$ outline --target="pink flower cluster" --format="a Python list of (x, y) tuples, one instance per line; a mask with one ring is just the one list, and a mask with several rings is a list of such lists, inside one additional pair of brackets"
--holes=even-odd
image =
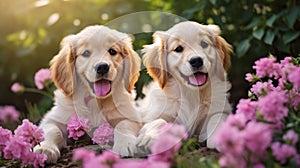
[(38, 89), (41, 90), (43, 89), (46, 83), (52, 80), (51, 73), (51, 71), (49, 69), (43, 68), (41, 69), (37, 72), (36, 73), (34, 77), (35, 84)]
[(69, 133), (68, 138), (73, 138), (74, 140), (78, 140), (78, 138), (82, 136), (87, 132), (91, 131), (91, 125), (88, 119), (82, 117), (78, 117), (75, 113), (74, 115), (72, 115), (70, 120), (67, 125), (67, 129)]
[(124, 168), (128, 167), (143, 168), (157, 168), (155, 167), (164, 168), (169, 168), (174, 161), (175, 163), (174, 156), (180, 148), (182, 144), (182, 139), (187, 140), (187, 134), (186, 130), (184, 126), (169, 123), (161, 127), (160, 132), (158, 139), (154, 143), (151, 149), (152, 154), (148, 158), (143, 160), (139, 159), (128, 159), (122, 160), (119, 155), (110, 151), (104, 151), (101, 155), (97, 156), (95, 152), (87, 150), (83, 148), (76, 149), (73, 156), (73, 160), (81, 160), (83, 164), (83, 168), (93, 167), (94, 168)]
[(103, 145), (109, 142), (109, 141), (113, 141), (114, 130), (113, 129), (109, 124), (109, 123), (106, 122), (102, 124), (94, 131), (92, 140), (94, 144), (95, 143), (102, 145)]
[[(246, 74), (246, 80), (254, 83), (250, 90), (253, 95), (248, 99), (241, 99), (237, 106), (236, 115), (230, 115), (217, 132), (215, 138), (215, 142), (224, 155), (219, 161), (221, 167), (264, 167), (265, 161), (269, 161), (273, 158), (281, 164), (286, 164), (288, 160), (294, 160), (295, 164), (300, 166), (300, 156), (297, 150), (298, 136), (291, 126), (293, 120), (291, 114), (297, 111), (300, 104), (300, 95), (299, 91), (300, 81), (300, 68), (292, 63), (292, 57), (287, 57), (278, 63), (273, 56), (268, 58), (262, 58), (256, 61), (253, 67), (256, 71), (256, 74)], [(268, 81), (264, 83), (263, 78)], [(287, 125), (290, 125), (288, 129)]]
[(31, 123), (26, 119), (24, 119), (22, 125), (21, 125), (14, 131), (14, 135), (10, 132), (12, 131), (0, 127), (0, 137), (1, 135), (0, 144), (0, 152), (4, 154), (4, 158), (7, 159), (21, 159), (23, 165), (31, 165), (36, 168), (37, 167), (44, 166), (44, 163), (47, 158), (47, 156), (43, 154), (35, 153), (32, 152), (32, 148), (37, 144), (44, 140), (43, 133), (43, 131), (33, 124)]
[(0, 107), (0, 120), (1, 120), (6, 123), (10, 122), (14, 122), (18, 120), (20, 115), (20, 112), (17, 110), (16, 110), (14, 106), (6, 105), (7, 106)]

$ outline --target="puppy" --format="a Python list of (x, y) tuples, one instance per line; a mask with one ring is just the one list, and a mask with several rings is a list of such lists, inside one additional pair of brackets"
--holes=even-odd
[(218, 26), (214, 25), (202, 25), (195, 22), (187, 21), (175, 25), (167, 31), (158, 31), (154, 33), (154, 43), (150, 45), (145, 46), (143, 50), (144, 54), (143, 58), (143, 62), (152, 78), (156, 81), (148, 86), (145, 100), (143, 102), (150, 102), (151, 107), (147, 107), (147, 103), (141, 105), (146, 109), (144, 120), (148, 122), (140, 131), (138, 140), (139, 146), (151, 146), (158, 133), (156, 130), (161, 125), (167, 122), (173, 122), (185, 125), (190, 136), (197, 138), (199, 142), (207, 141), (207, 147), (212, 148), (216, 147), (212, 140), (215, 130), (219, 127), (220, 123), (226, 119), (227, 115), (231, 113), (231, 107), (229, 103), (227, 93), (231, 86), (227, 79), (226, 71), (230, 66), (230, 54), (232, 50), (231, 46), (220, 36), (220, 30)]
[(97, 25), (87, 27), (77, 34), (68, 36), (63, 39), (61, 45), (61, 51), (50, 61), (50, 68), (54, 82), (58, 89), (55, 92), (55, 105), (45, 116), (40, 125), (44, 132), (45, 136), (45, 140), (34, 148), (35, 152), (43, 153), (48, 156), (47, 163), (55, 163), (60, 156), (60, 149), (66, 144), (67, 134), (67, 124), (73, 114), (89, 119), (93, 127), (96, 127), (100, 124), (106, 121), (114, 128), (114, 143), (113, 150), (122, 155), (129, 156), (134, 155), (136, 149), (135, 144), (137, 132), (140, 128), (140, 120), (139, 115), (134, 107), (134, 99), (131, 93), (135, 82), (138, 80), (141, 61), (136, 52), (132, 48), (131, 38), (126, 34), (108, 28), (104, 26)]

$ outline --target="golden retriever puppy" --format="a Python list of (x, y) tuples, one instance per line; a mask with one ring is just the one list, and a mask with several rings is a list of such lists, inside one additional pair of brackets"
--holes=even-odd
[(141, 61), (140, 58), (132, 48), (131, 38), (126, 34), (98, 25), (87, 27), (77, 34), (68, 36), (63, 39), (61, 45), (61, 51), (50, 61), (50, 67), (54, 82), (58, 89), (55, 92), (55, 105), (45, 116), (41, 122), (40, 126), (43, 130), (45, 134), (45, 140), (34, 148), (35, 152), (43, 153), (48, 156), (47, 163), (55, 163), (60, 156), (60, 149), (66, 144), (67, 134), (67, 124), (73, 114), (89, 119), (93, 127), (96, 127), (100, 124), (106, 121), (114, 128), (114, 141), (113, 150), (124, 156), (133, 155), (136, 151), (135, 143), (137, 133), (140, 128), (140, 119), (134, 107), (134, 98), (131, 93), (135, 83), (138, 79)]
[[(144, 119), (148, 122), (140, 131), (138, 140), (139, 146), (151, 145), (156, 137), (158, 132), (156, 130), (161, 125), (167, 122), (173, 122), (185, 125), (190, 136), (196, 137), (201, 142), (207, 140), (207, 147), (212, 148), (216, 147), (212, 140), (215, 131), (222, 121), (226, 119), (227, 115), (231, 113), (231, 107), (229, 103), (227, 93), (231, 86), (227, 80), (226, 70), (230, 67), (230, 54), (232, 50), (231, 46), (220, 36), (220, 30), (218, 26), (214, 25), (202, 25), (195, 22), (187, 21), (175, 25), (167, 31), (158, 31), (154, 33), (154, 43), (150, 45), (145, 46), (143, 50), (144, 54), (143, 58), (143, 62), (147, 69), (149, 74), (153, 77), (156, 82), (147, 87), (146, 99), (141, 106), (147, 109)], [(151, 108), (146, 106), (144, 102), (150, 102)]]

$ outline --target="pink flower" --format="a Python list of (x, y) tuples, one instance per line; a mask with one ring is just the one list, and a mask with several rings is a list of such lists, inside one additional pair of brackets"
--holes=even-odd
[(30, 152), (30, 153), (27, 154), (29, 155), (23, 156), (22, 160), (22, 164), (25, 165), (31, 165), (35, 168), (44, 167), (44, 164), (47, 159), (47, 155), (38, 153), (34, 153)]
[(275, 57), (270, 57), (268, 58), (262, 58), (256, 61), (255, 60), (255, 64), (252, 68), (256, 70), (256, 75), (260, 78), (267, 77), (265, 76), (271, 77), (275, 77), (273, 78), (278, 79), (280, 76), (281, 69), (280, 64), (275, 62), (276, 61)]
[(295, 146), (298, 141), (298, 137), (299, 139), (297, 132), (296, 134), (293, 130), (289, 130), (283, 137), (284, 140), (289, 141), (290, 144), (294, 146)]
[[(252, 101), (249, 99), (240, 99), (240, 100), (237, 106), (236, 114), (242, 114), (247, 118), (245, 119), (252, 120), (256, 120), (256, 114), (257, 106), (257, 102), (253, 101)], [(244, 128), (245, 122), (243, 124), (239, 124), (242, 128), (243, 126)]]
[(254, 84), (250, 90), (252, 92), (256, 95), (258, 96), (263, 95), (265, 95), (267, 92), (275, 90), (275, 87), (273, 85), (271, 80), (267, 81), (269, 82), (260, 82), (260, 81)]
[(92, 158), (84, 159), (83, 157), (83, 167), (86, 168), (95, 168), (93, 167), (100, 168), (108, 168), (113, 167), (110, 165), (113, 165), (120, 160), (120, 156), (117, 154), (111, 151), (103, 151), (102, 154), (95, 157), (88, 153), (89, 157), (93, 157)]
[(299, 89), (300, 85), (300, 67), (295, 68), (292, 72), (291, 70), (290, 74), (289, 72), (288, 79), (293, 85), (296, 90)]
[(23, 139), (19, 137), (15, 136), (14, 136), (12, 137), (11, 137), (9, 142), (6, 145), (6, 146), (3, 151), (4, 153), (4, 158), (7, 159), (20, 159), (24, 156), (25, 156), (29, 155), (30, 151), (30, 150), (32, 146), (30, 143), (23, 141)]
[(88, 150), (84, 148), (79, 148), (74, 150), (72, 159), (73, 161), (82, 160), (84, 162), (88, 162), (90, 160), (94, 159), (96, 157), (96, 153), (93, 151)]
[(24, 91), (24, 87), (20, 84), (18, 83), (14, 83), (11, 87), (11, 91), (15, 93), (20, 93)]
[(17, 136), (20, 137), (24, 141), (32, 145), (31, 147), (35, 146), (36, 145), (44, 140), (44, 134), (43, 130), (38, 127), (30, 122), (28, 119), (24, 119), (21, 126), (20, 124), (14, 132), (16, 137)]
[(259, 155), (261, 157), (265, 155), (265, 152), (272, 140), (272, 131), (267, 124), (262, 123), (253, 121), (250, 121), (247, 125), (247, 126), (243, 132), (243, 138), (245, 142), (245, 147), (246, 145), (247, 149), (254, 153)]
[(288, 108), (284, 106), (286, 105), (285, 104), (288, 100), (288, 98), (285, 91), (271, 91), (273, 92), (269, 92), (266, 96), (262, 97), (259, 98), (258, 103), (259, 108), (261, 111), (263, 116), (267, 121), (274, 122), (274, 123), (279, 122), (282, 118), (287, 116), (288, 112)]
[(161, 127), (159, 131), (160, 133), (158, 138), (150, 148), (152, 153), (153, 154), (149, 156), (149, 160), (151, 161), (155, 161), (172, 162), (174, 154), (178, 151), (182, 144), (181, 140), (183, 139), (187, 139), (187, 133), (184, 126), (170, 123), (168, 123)]
[(113, 140), (114, 131), (112, 127), (108, 124), (110, 123), (104, 123), (102, 124), (94, 131), (92, 140), (94, 144), (95, 143), (102, 145), (108, 143), (108, 142)]
[(14, 106), (6, 105), (7, 106), (0, 107), (0, 120), (1, 120), (7, 123), (8, 122), (14, 122), (18, 120), (20, 115), (20, 112), (16, 110)]
[(167, 162), (156, 161), (154, 162), (146, 160), (130, 159), (131, 160), (127, 159), (125, 160), (121, 160), (114, 164), (113, 167), (114, 168), (170, 168), (171, 164)]
[(227, 125), (228, 123), (228, 127), (230, 126), (238, 128), (239, 130), (243, 130), (245, 127), (248, 120), (245, 114), (243, 113), (238, 113), (234, 115), (229, 115), (226, 121)]
[(41, 90), (43, 89), (46, 83), (52, 80), (51, 73), (52, 72), (48, 69), (41, 69), (37, 72), (36, 73), (34, 77), (35, 84), (38, 89)]
[(5, 129), (0, 126), (0, 138), (1, 136), (0, 141), (0, 153), (2, 152), (6, 145), (10, 140), (10, 139), (12, 136), (12, 132), (10, 130), (6, 129)]
[(249, 73), (247, 73), (245, 79), (249, 82), (253, 82), (254, 80), (253, 74)]
[(87, 130), (88, 133), (91, 129), (91, 126), (88, 119), (81, 117), (83, 118), (78, 118), (76, 114), (72, 115), (70, 120), (68, 124), (67, 125), (67, 129), (69, 132), (68, 138), (73, 138), (74, 140), (78, 140), (78, 138), (84, 135)]
[(220, 151), (226, 154), (233, 156), (243, 156), (245, 152), (244, 146), (245, 142), (243, 138), (242, 130), (241, 130), (237, 127), (233, 125), (232, 125), (231, 121), (227, 120), (226, 120), (217, 131), (215, 136), (214, 139), (215, 144), (216, 144)]
[(282, 144), (278, 142), (274, 142), (271, 146), (272, 152), (276, 159), (277, 160), (282, 164), (284, 164), (288, 158), (295, 157), (297, 156), (297, 153), (296, 148), (286, 144)]

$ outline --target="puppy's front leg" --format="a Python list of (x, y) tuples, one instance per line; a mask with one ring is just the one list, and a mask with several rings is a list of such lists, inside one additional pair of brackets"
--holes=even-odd
[(114, 141), (113, 150), (123, 156), (133, 156), (138, 152), (137, 149), (136, 142), (137, 136), (137, 132), (138, 132), (140, 128), (140, 124), (136, 122), (125, 119), (125, 120), (120, 121), (115, 127), (114, 130)]
[(207, 137), (207, 147), (210, 148), (218, 148), (214, 142), (214, 137), (215, 133), (223, 122), (225, 121), (228, 115), (228, 113), (222, 112), (218, 113), (217, 113), (210, 117), (207, 126), (207, 131), (206, 129)]
[(62, 147), (66, 142), (65, 134), (66, 130), (65, 131), (61, 130), (64, 129), (65, 126), (61, 124), (54, 121), (49, 120), (45, 120), (41, 123), (40, 127), (44, 132), (44, 134), (45, 140), (38, 145), (37, 144), (34, 148), (34, 152), (45, 154), (47, 155), (47, 158), (46, 163), (56, 163), (58, 159), (60, 156), (60, 150)]

